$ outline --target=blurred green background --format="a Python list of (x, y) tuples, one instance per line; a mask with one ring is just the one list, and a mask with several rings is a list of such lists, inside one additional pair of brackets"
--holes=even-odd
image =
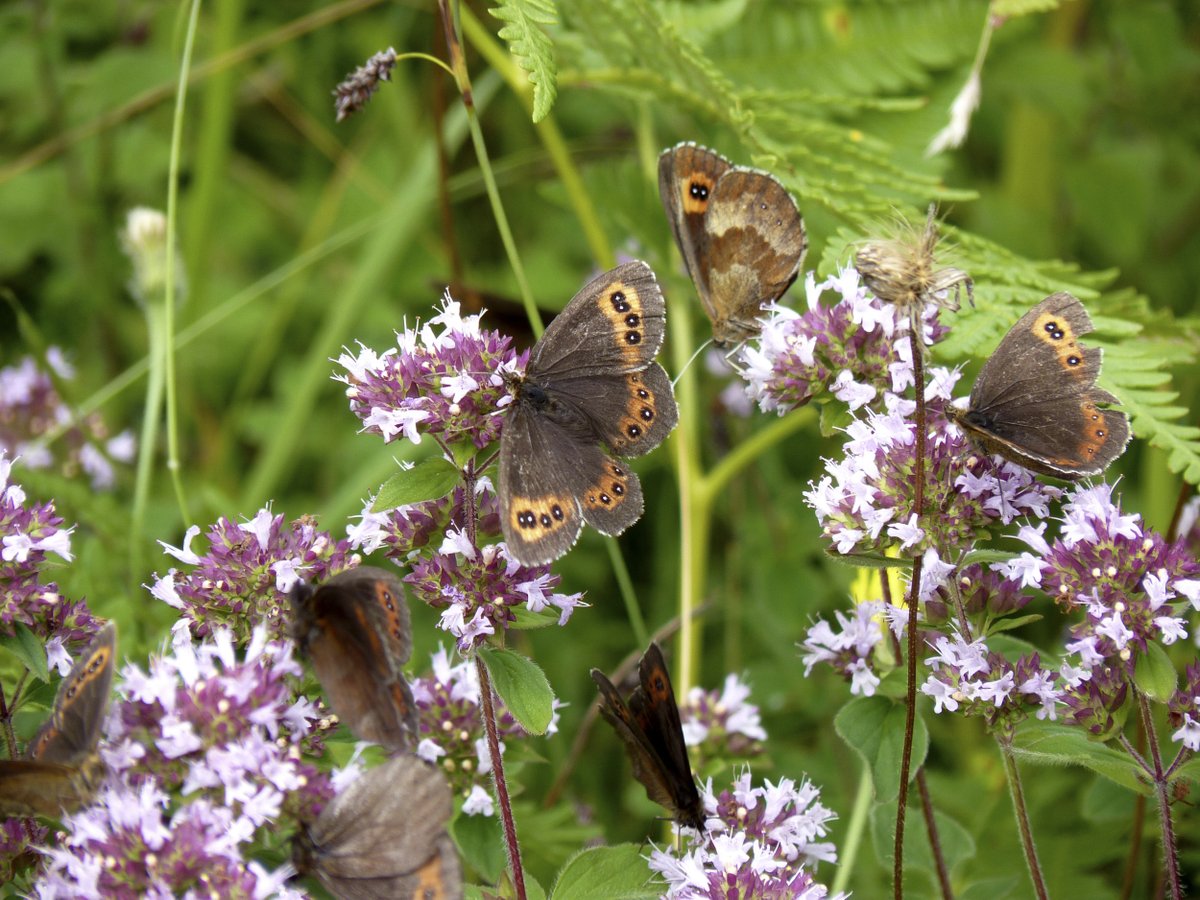
[[(1178, 469), (1200, 470), (1193, 418), (1169, 406), (1193, 407), (1200, 248), (1200, 7), (1194, 3), (932, 0), (853, 2), (558, 0), (558, 24), (551, 27), (559, 94), (548, 119), (531, 124), (526, 86), (495, 36), (500, 24), (482, 3), (465, 4), (467, 63), (492, 166), (535, 299), (547, 313), (559, 309), (612, 252), (647, 258), (663, 281), (674, 326), (662, 359), (673, 373), (708, 333), (659, 206), (653, 165), (660, 148), (689, 139), (774, 171), (798, 197), (812, 241), (807, 264), (825, 273), (895, 208), (916, 216), (939, 200), (961, 265), (977, 277), (977, 309), (965, 309), (935, 361), (975, 365), (1020, 311), (1054, 289), (1073, 289), (1097, 316), (1101, 339), (1122, 342), (1108, 357), (1107, 382), (1131, 407), (1138, 439), (1115, 469), (1125, 506), (1165, 529), (1179, 490)], [(491, 310), (484, 323), (522, 333), (518, 288), (501, 244), (453, 80), (428, 62), (403, 61), (364, 111), (335, 126), (331, 90), (346, 73), (386, 46), (446, 56), (434, 2), (261, 3), (215, 0), (203, 5), (181, 141), (179, 245), (188, 287), (176, 320), (190, 341), (177, 352), (183, 477), (193, 522), (182, 521), (162, 464), (157, 466), (144, 534), (130, 534), (130, 470), (115, 493), (101, 494), (52, 472), (19, 474), (32, 496), (53, 497), (75, 532), (76, 562), (61, 572), (62, 589), (125, 623), (123, 653), (139, 659), (162, 640), (173, 616), (140, 586), (168, 567), (154, 540), (178, 543), (187, 525), (252, 514), (267, 501), (291, 519), (310, 512), (336, 536), (396, 464), (432, 451), (358, 434), (330, 359), (357, 340), (382, 351), (403, 323), (430, 316), (443, 288)], [(131, 269), (117, 237), (132, 206), (165, 207), (175, 89), (188, 7), (165, 2), (6, 3), (0, 10), (0, 278), (0, 364), (11, 364), (41, 344), (61, 346), (78, 369), (68, 400), (82, 404), (147, 355), (147, 319), (127, 289)], [(716, 500), (707, 556), (701, 683), (715, 688), (727, 671), (746, 671), (771, 739), (756, 776), (812, 776), (845, 823), (861, 769), (831, 728), (848, 690), (822, 670), (805, 680), (794, 645), (814, 617), (845, 607), (853, 572), (829, 561), (802, 492), (840, 445), (807, 413), (799, 428), (737, 475)], [(564, 827), (581, 813), (612, 839), (641, 840), (650, 809), (608, 730), (593, 734), (555, 810), (539, 808), (593, 693), (587, 667), (611, 668), (635, 647), (601, 539), (591, 531), (555, 569), (592, 604), (564, 628), (519, 635), (568, 707), (561, 730), (518, 775), (527, 863), (544, 882), (591, 830)], [(935, 802), (962, 833), (961, 897), (1025, 896), (1019, 849), (998, 753), (977, 722), (935, 720), (929, 771)], [(1027, 788), (1053, 897), (1117, 897), (1124, 872), (1132, 796), (1079, 770), (1027, 769)], [(620, 542), (651, 628), (676, 615), (680, 566), (679, 493), (671, 443), (640, 463), (648, 514)], [(725, 381), (699, 373), (701, 464), (709, 467), (771, 419), (730, 415), (715, 401)], [(982, 98), (963, 148), (928, 159), (924, 151), (969, 75), (989, 14), (999, 16), (981, 72)], [(134, 377), (100, 407), (112, 430), (140, 428), (147, 381)], [(871, 847), (860, 852), (851, 885), (860, 897), (883, 896), (887, 870)], [(1142, 841), (1132, 896), (1153, 896), (1157, 862), (1152, 835)], [(1185, 857), (1196, 872), (1196, 832), (1191, 807), (1178, 806)], [(438, 642), (430, 610), (417, 609), (417, 659)], [(911, 865), (911, 897), (932, 895), (928, 871)], [(139, 542), (143, 567), (130, 571), (130, 540)], [(579, 175), (587, 203), (564, 183)], [(1054, 624), (1029, 639), (1056, 642)], [(880, 855), (891, 850), (884, 810)]]

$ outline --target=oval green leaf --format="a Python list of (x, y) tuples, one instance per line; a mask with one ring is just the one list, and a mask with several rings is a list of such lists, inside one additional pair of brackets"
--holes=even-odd
[(431, 457), (418, 463), (411, 468), (396, 473), (381, 486), (371, 508), (373, 512), (381, 512), (411, 504), (439, 498), (449, 493), (461, 480), (461, 474), (455, 466), (442, 457)]
[(634, 844), (622, 844), (582, 850), (569, 859), (560, 871), (551, 894), (551, 900), (619, 900), (624, 897), (633, 900), (650, 900), (663, 894), (663, 885), (653, 879), (653, 875), (642, 855), (643, 848)]
[(1145, 653), (1139, 655), (1135, 665), (1134, 680), (1137, 687), (1141, 692), (1156, 702), (1167, 703), (1175, 692), (1177, 685), (1177, 672), (1162, 646), (1154, 642), (1148, 642)]
[(480, 648), (479, 653), (491, 677), (495, 690), (519, 724), (530, 734), (544, 734), (552, 719), (554, 694), (544, 673), (533, 661), (510, 650), (491, 648)]
[[(880, 802), (893, 800), (898, 796), (900, 783), (899, 773), (903, 747), (905, 723), (905, 707), (881, 696), (856, 698), (845, 705), (835, 718), (835, 728), (838, 734), (864, 761), (870, 768), (874, 785), (876, 798)], [(910, 780), (922, 765), (928, 751), (929, 737), (922, 718), (918, 714), (915, 718), (911, 762), (909, 774)]]

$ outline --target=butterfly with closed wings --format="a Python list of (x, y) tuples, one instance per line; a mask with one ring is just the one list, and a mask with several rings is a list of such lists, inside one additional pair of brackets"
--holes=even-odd
[(642, 261), (622, 264), (587, 283), (555, 318), (532, 350), (524, 375), (507, 379), (512, 398), (501, 434), (498, 489), (502, 528), (509, 554), (525, 566), (540, 565), (556, 560), (573, 546), (585, 522), (604, 534), (618, 535), (640, 518), (644, 499), (637, 475), (613, 457), (638, 457), (658, 446), (677, 424), (678, 412), (669, 377), (654, 360), (665, 333), (665, 303), (652, 269)]
[(453, 810), (451, 789), (440, 771), (410, 754), (394, 757), (364, 773), (328, 803), (314, 823), (303, 826), (293, 841), (293, 864), (301, 875), (314, 875), (333, 896), (345, 900), (461, 900), (463, 893), (461, 868), (456, 848), (445, 828)]
[(97, 750), (104, 718), (108, 706), (115, 662), (116, 626), (110, 622), (99, 631), (79, 657), (57, 692), (50, 718), (43, 724), (28, 747), (25, 760), (0, 760), (0, 817), (38, 815), (55, 818), (78, 809), (89, 801), (103, 777), (105, 769)]
[(713, 328), (714, 343), (721, 346), (740, 343), (761, 333), (762, 305), (778, 300), (796, 279), (807, 248), (807, 238), (803, 220), (793, 197), (774, 176), (762, 171), (736, 166), (716, 152), (689, 142), (664, 150), (659, 159), (658, 174), (660, 195), (672, 232)]
[(666, 665), (657, 643), (651, 643), (638, 664), (639, 684), (626, 701), (608, 678), (597, 669), (591, 669), (591, 676), (600, 691), (600, 714), (612, 725), (625, 747), (631, 762), (635, 778), (644, 786), (650, 799), (664, 807), (680, 825), (703, 831), (705, 810), (693, 777), (677, 704)]
[(291, 593), (292, 614), (291, 633), (301, 653), (309, 658), (334, 711), (358, 738), (378, 743), (394, 754), (413, 748), (418, 740), (417, 708), (402, 670), (412, 650), (410, 617), (402, 586), (395, 574), (375, 567), (363, 566), (336, 574), (316, 587), (299, 581)]

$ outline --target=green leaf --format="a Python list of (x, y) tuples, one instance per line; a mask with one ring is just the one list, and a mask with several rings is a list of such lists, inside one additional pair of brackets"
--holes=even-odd
[[(956, 820), (939, 811), (935, 811), (935, 820), (942, 857), (948, 869), (952, 871), (960, 864), (976, 855), (977, 849), (975, 841), (965, 827)], [(871, 837), (879, 859), (889, 864), (894, 856), (894, 839), (897, 804), (893, 801), (876, 805), (871, 811)], [(910, 827), (906, 829), (904, 847), (905, 868), (933, 873), (936, 867), (926, 827)]]
[(847, 566), (855, 568), (899, 568), (910, 569), (913, 562), (911, 558), (902, 558), (886, 556), (881, 554), (865, 553), (841, 554), (834, 549), (827, 547), (825, 551), (828, 558)]
[(461, 851), (464, 862), (478, 873), (485, 882), (493, 883), (498, 880), (506, 865), (505, 843), (499, 813), (492, 816), (477, 816), (459, 815), (451, 822), (450, 829), (456, 843)]
[(539, 612), (533, 612), (522, 606), (510, 608), (514, 618), (509, 627), (519, 630), (531, 630), (543, 628), (558, 623), (559, 613), (555, 610), (548, 608)]
[(530, 734), (544, 734), (552, 718), (554, 694), (544, 673), (533, 661), (510, 650), (491, 648), (480, 648), (479, 653), (491, 677), (495, 690), (519, 724)]
[(1035, 622), (1040, 621), (1045, 617), (1040, 614), (1031, 614), (1023, 616), (1007, 617), (997, 620), (991, 624), (988, 630), (988, 636), (1016, 629), (1028, 624)]
[(975, 564), (1005, 563), (1010, 561), (1020, 554), (984, 548), (974, 550), (967, 554), (959, 569)]
[(662, 884), (656, 881), (643, 856), (644, 848), (633, 843), (584, 849), (570, 858), (560, 871), (551, 894), (551, 900), (619, 900), (624, 897), (633, 900), (656, 898), (662, 894)]
[(1083, 766), (1117, 783), (1143, 794), (1150, 794), (1141, 769), (1130, 757), (1090, 739), (1079, 729), (1042, 721), (1028, 720), (1018, 728), (1014, 741), (1014, 753), (1020, 760), (1045, 765), (1078, 765)]
[(442, 457), (431, 457), (395, 474), (382, 485), (372, 505), (372, 512), (380, 512), (411, 504), (440, 498), (448, 494), (461, 480), (461, 472), (453, 465)]
[(1153, 700), (1165, 704), (1175, 692), (1177, 685), (1177, 674), (1171, 661), (1162, 647), (1154, 642), (1148, 642), (1146, 653), (1139, 655), (1135, 664), (1134, 681), (1139, 690)]
[(31, 674), (41, 681), (46, 683), (49, 679), (49, 674), (45, 647), (40, 639), (25, 625), (17, 622), (14, 635), (0, 637), (0, 645), (14, 654)]
[(492, 16), (506, 23), (499, 31), (499, 37), (508, 44), (510, 52), (526, 72), (533, 87), (533, 123), (541, 122), (548, 114), (555, 101), (557, 92), (556, 68), (552, 43), (541, 27), (558, 23), (554, 0), (501, 0), (500, 6), (488, 10)]
[[(905, 709), (902, 705), (881, 697), (863, 697), (852, 700), (841, 709), (835, 719), (835, 728), (840, 737), (861, 757), (871, 770), (876, 799), (882, 802), (896, 799), (899, 791), (899, 776), (905, 725)], [(920, 715), (915, 717), (911, 765), (909, 774), (910, 779), (923, 764), (929, 745), (928, 732)]]

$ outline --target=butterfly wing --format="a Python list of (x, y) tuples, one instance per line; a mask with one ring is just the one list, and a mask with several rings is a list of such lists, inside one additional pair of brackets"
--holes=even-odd
[(768, 173), (744, 168), (734, 168), (722, 175), (711, 194), (704, 225), (708, 234), (707, 267), (715, 341), (720, 345), (741, 341), (760, 333), (761, 305), (777, 300), (796, 279), (807, 248), (807, 238), (803, 220), (794, 199), (778, 180)]
[(731, 162), (714, 151), (687, 141), (666, 150), (660, 155), (658, 169), (659, 191), (675, 241), (707, 315), (715, 322), (717, 315), (710, 283), (709, 247), (710, 235), (705, 226), (705, 218), (713, 192), (720, 178), (732, 168)]
[(665, 302), (652, 269), (645, 262), (633, 261), (618, 266), (590, 280), (554, 319), (532, 351), (525, 376), (537, 384), (552, 383), (563, 376), (586, 377), (593, 375), (637, 372), (650, 364), (660, 348), (665, 334)]
[(678, 711), (665, 663), (657, 644), (652, 643), (639, 664), (640, 685), (635, 689), (627, 703), (614, 686), (599, 670), (593, 669), (590, 673), (601, 694), (600, 713), (614, 728), (625, 747), (636, 779), (645, 787), (649, 798), (667, 809), (681, 825), (703, 829), (704, 809), (691, 772)]
[(42, 816), (58, 819), (63, 813), (77, 810), (91, 795), (93, 787), (83, 778), (81, 769), (57, 763), (48, 763), (32, 760), (0, 760), (0, 819), (17, 816)]
[(641, 456), (658, 446), (670, 433), (678, 423), (678, 409), (669, 378), (658, 363), (651, 363), (645, 370), (621, 375), (599, 375), (583, 378), (565, 378), (546, 385), (558, 405), (571, 405), (570, 419), (585, 420), (595, 440), (601, 440), (618, 456), (629, 457)]
[(293, 635), (301, 651), (308, 656), (334, 710), (360, 739), (377, 742), (393, 753), (412, 748), (418, 737), (417, 709), (402, 669), (411, 652), (411, 628), (403, 588), (394, 574), (374, 567), (361, 567), (335, 575), (316, 588), (299, 582), (292, 591)]
[(113, 676), (116, 635), (116, 623), (109, 622), (95, 636), (78, 658), (67, 676), (59, 686), (51, 716), (41, 727), (28, 748), (27, 757), (40, 762), (76, 766), (94, 751), (100, 737), (103, 720), (108, 706)]
[(412, 755), (395, 757), (365, 773), (328, 803), (320, 816), (298, 839), (293, 851), (297, 869), (306, 874), (314, 874), (334, 896), (345, 898), (446, 898), (456, 900), (462, 897), (462, 879), (456, 851), (444, 830), (452, 812), (451, 790), (442, 773)]
[(1122, 453), (1130, 437), (1127, 417), (1121, 411), (1101, 408), (1118, 402), (1116, 397), (1096, 386), (1102, 359), (1101, 349), (1082, 347), (1078, 338), (1094, 329), (1084, 306), (1070, 294), (1059, 292), (1043, 300), (1014, 324), (985, 364), (972, 390), (968, 411), (954, 414), (959, 425), (982, 445), (1034, 471), (1071, 480), (1100, 473)]
[(534, 411), (518, 396), (507, 415), (501, 437), (498, 490), (501, 501), (501, 524), (509, 554), (525, 565), (542, 565), (560, 557), (574, 545), (582, 528), (583, 517), (574, 489), (579, 454), (595, 449), (585, 439)]

